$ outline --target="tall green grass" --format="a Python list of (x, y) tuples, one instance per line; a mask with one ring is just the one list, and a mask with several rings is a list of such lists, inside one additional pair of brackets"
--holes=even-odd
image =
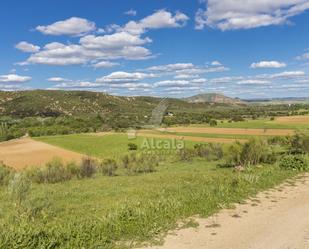
[(208, 216), (220, 209), (255, 194), (259, 191), (271, 187), (296, 174), (296, 172), (287, 170), (281, 170), (276, 166), (266, 166), (259, 168), (249, 168), (243, 172), (236, 172), (231, 168), (217, 168), (214, 163), (207, 163), (203, 160), (196, 159), (189, 163), (166, 163), (160, 166), (157, 173), (127, 176), (107, 177), (99, 175), (85, 180), (72, 180), (64, 183), (48, 184), (32, 184), (31, 190), (27, 198), (22, 215), (17, 215), (9, 198), (8, 193), (3, 186), (0, 190), (0, 248), (127, 248), (137, 243), (159, 238), (161, 234), (169, 229), (174, 228), (177, 221), (198, 214), (204, 217)]

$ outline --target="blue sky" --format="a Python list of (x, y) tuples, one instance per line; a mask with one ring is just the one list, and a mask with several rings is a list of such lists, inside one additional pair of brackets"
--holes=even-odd
[(101, 91), (118, 95), (143, 95), (181, 97), (207, 92), (217, 92), (236, 97), (253, 98), (298, 96), (309, 97), (309, 0), (257, 0), (253, 1), (241, 0), (190, 0), (185, 1), (169, 0), (164, 1), (154, 0), (103, 1), (69, 0), (31, 0), (27, 1), (3, 0), (0, 4), (1, 17), (0, 34), (0, 90), (52, 89)]

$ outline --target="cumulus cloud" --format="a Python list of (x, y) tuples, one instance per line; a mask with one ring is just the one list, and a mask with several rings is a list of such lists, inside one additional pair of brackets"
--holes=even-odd
[(153, 66), (146, 69), (149, 71), (167, 72), (172, 72), (181, 70), (190, 69), (194, 68), (194, 65), (191, 63), (176, 63), (174, 64), (169, 64), (165, 65)]
[(198, 78), (199, 76), (200, 75), (186, 74), (176, 74), (174, 77), (174, 79), (187, 79)]
[(22, 83), (30, 81), (32, 78), (28, 76), (22, 76), (15, 74), (8, 74), (6, 75), (0, 75), (0, 83)]
[(137, 72), (131, 73), (119, 71), (118, 72), (114, 72), (106, 76), (96, 79), (96, 82), (103, 83), (122, 83), (135, 82), (148, 78), (152, 78), (156, 76), (153, 74), (149, 74)]
[(26, 61), (19, 63), (19, 65), (37, 64), (56, 65), (62, 66), (67, 65), (72, 65), (89, 64), (95, 67), (110, 67), (117, 64), (105, 63), (96, 63), (97, 61), (126, 60), (142, 60), (154, 57), (149, 49), (144, 46), (152, 42), (151, 38), (142, 36), (148, 29), (169, 28), (175, 28), (183, 26), (188, 18), (185, 14), (178, 12), (174, 14), (164, 10), (160, 10), (138, 21), (131, 21), (123, 26), (116, 25), (112, 25), (104, 30), (109, 34), (97, 35), (86, 35), (95, 29), (95, 24), (84, 19), (73, 17), (64, 21), (60, 21), (50, 25), (37, 27), (37, 29), (45, 34), (58, 35), (64, 34), (71, 35), (82, 35), (78, 44), (65, 44), (58, 42), (54, 42), (47, 44), (40, 51), (34, 51)]
[(75, 82), (71, 81), (73, 82), (64, 82), (56, 84), (53, 88), (56, 89), (88, 89), (101, 87), (101, 85), (99, 84), (87, 81), (79, 81)]
[(25, 41), (22, 41), (15, 45), (15, 49), (16, 48), (24, 52), (31, 52), (29, 53), (38, 52), (40, 49), (40, 47), (32, 44)]
[(285, 71), (277, 74), (273, 74), (268, 77), (273, 78), (281, 78), (286, 79), (293, 78), (297, 78), (305, 76), (305, 72), (301, 71)]
[(101, 62), (97, 62), (93, 64), (92, 63), (92, 67), (97, 68), (109, 68), (119, 65), (119, 63), (107, 61), (99, 61)]
[(182, 27), (186, 24), (189, 19), (189, 17), (183, 13), (179, 12), (177, 12), (173, 15), (172, 13), (165, 10), (159, 10), (157, 11), (151, 15), (144, 18), (137, 22), (133, 21), (128, 22), (122, 29), (130, 33), (135, 34), (140, 34), (145, 32), (150, 29), (172, 28), (177, 28)]
[(221, 30), (246, 29), (255, 28), (264, 26), (285, 24), (288, 23), (290, 18), (303, 12), (309, 9), (309, 4), (308, 0), (257, 0), (253, 1), (243, 0), (208, 0), (206, 3), (207, 7), (206, 10), (200, 9), (197, 12), (195, 17), (196, 29), (202, 29), (207, 26), (220, 29)]
[(71, 18), (61, 21), (56, 22), (52, 24), (45, 26), (38, 26), (37, 25), (36, 30), (44, 34), (49, 35), (67, 35), (76, 36), (83, 35), (95, 30), (97, 28), (96, 27), (95, 23), (83, 18), (75, 17), (71, 17)]
[(250, 67), (254, 69), (259, 68), (281, 68), (286, 67), (286, 64), (282, 62), (276, 61), (259, 61), (261, 62), (252, 63)]
[(213, 66), (222, 66), (222, 64), (218, 61), (212, 61), (211, 64)]
[(67, 82), (71, 81), (71, 80), (60, 77), (51, 77), (47, 79), (47, 81), (52, 82)]
[(207, 80), (203, 78), (197, 78), (199, 79), (185, 80), (166, 80), (155, 82), (154, 85), (156, 87), (196, 87), (201, 85), (202, 84), (207, 82)]
[(243, 85), (255, 85), (266, 84), (270, 84), (270, 82), (266, 80), (252, 79), (245, 79), (247, 80), (242, 80), (238, 82), (238, 84)]

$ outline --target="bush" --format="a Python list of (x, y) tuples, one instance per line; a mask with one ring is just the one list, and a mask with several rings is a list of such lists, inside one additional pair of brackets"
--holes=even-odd
[(64, 166), (62, 161), (58, 158), (54, 158), (43, 167), (41, 168), (35, 168), (27, 169), (26, 171), (26, 175), (33, 181), (37, 183), (54, 183), (66, 181), (71, 179), (72, 175), (68, 169)]
[(3, 185), (7, 185), (12, 176), (14, 172), (14, 170), (0, 162), (0, 186)]
[(309, 165), (308, 162), (304, 156), (298, 155), (286, 155), (280, 160), (279, 164), (280, 168), (288, 170), (295, 170), (304, 171), (309, 169)]
[(242, 165), (241, 156), (243, 147), (241, 143), (237, 141), (228, 147), (228, 148), (225, 155), (226, 164), (229, 166), (240, 166)]
[(229, 147), (226, 153), (226, 164), (230, 166), (252, 166), (256, 165), (260, 163), (273, 163), (276, 159), (275, 155), (265, 140), (254, 138), (243, 144), (236, 142)]
[(83, 178), (89, 178), (93, 176), (96, 173), (97, 163), (95, 160), (89, 157), (85, 158), (83, 158), (80, 167), (80, 176)]
[(100, 169), (103, 175), (110, 176), (114, 176), (116, 175), (116, 171), (118, 167), (117, 162), (113, 159), (106, 159), (102, 161), (100, 165)]
[(195, 156), (196, 158), (196, 153), (194, 149), (188, 148), (184, 148), (180, 150), (178, 150), (179, 160), (182, 161), (191, 161)]
[(130, 151), (134, 151), (138, 149), (138, 146), (136, 144), (132, 143), (128, 143), (128, 150)]
[(194, 147), (194, 151), (196, 155), (197, 156), (205, 158), (209, 160), (209, 161), (214, 160), (219, 160), (223, 158), (223, 150), (221, 145), (219, 144), (209, 143), (211, 144), (195, 144)]
[(127, 170), (127, 174), (130, 175), (144, 173), (150, 173), (155, 171), (157, 166), (158, 166), (160, 159), (158, 156), (152, 155), (148, 155), (132, 153), (133, 154), (126, 155), (121, 159), (124, 168)]
[(291, 138), (291, 144), (290, 149), (291, 153), (296, 154), (302, 154), (309, 153), (309, 134), (307, 133), (299, 133), (295, 135)]
[(209, 125), (212, 127), (217, 126), (217, 121), (213, 119), (211, 121), (210, 119)]

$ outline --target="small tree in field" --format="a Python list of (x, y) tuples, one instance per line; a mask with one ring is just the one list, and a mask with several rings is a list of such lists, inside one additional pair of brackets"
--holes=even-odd
[(217, 121), (213, 119), (211, 121), (210, 119), (209, 125), (212, 127), (217, 126)]

